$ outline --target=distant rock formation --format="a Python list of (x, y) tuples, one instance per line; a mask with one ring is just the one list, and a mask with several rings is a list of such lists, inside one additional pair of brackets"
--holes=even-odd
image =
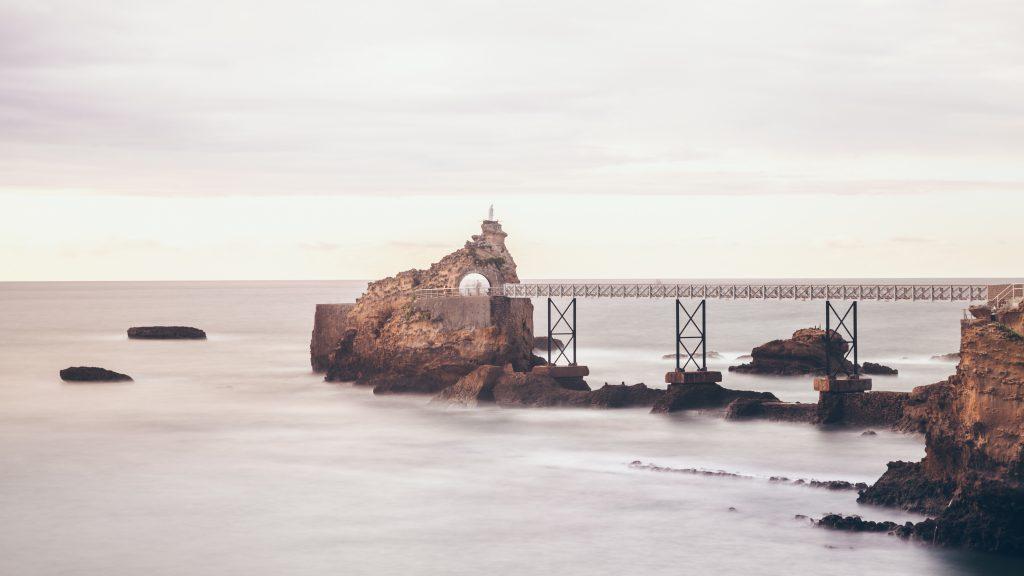
[[(728, 368), (731, 372), (773, 375), (820, 375), (825, 373), (826, 367), (825, 331), (817, 328), (806, 328), (795, 331), (790, 339), (772, 341), (754, 348), (751, 353), (751, 362)], [(834, 344), (831, 359), (832, 367), (838, 367), (846, 371), (852, 371), (854, 365), (844, 356), (849, 347), (841, 336), (833, 331), (830, 336)], [(865, 362), (862, 366), (867, 374), (866, 366), (870, 364), (875, 373), (895, 374), (896, 370), (875, 363)]]
[(995, 312), (985, 307), (971, 307), (975, 318), (962, 321), (960, 361), (956, 374), (944, 382), (916, 388), (909, 396), (904, 411), (904, 428), (924, 432), (926, 436), (926, 457), (918, 463), (892, 462), (885, 474), (859, 497), (860, 502), (896, 506), (933, 515), (935, 519), (917, 524), (904, 532), (939, 544), (964, 546), (1001, 553), (1024, 554), (1024, 303), (1013, 309)]
[[(722, 355), (716, 351), (707, 351), (707, 359), (721, 359)], [(662, 356), (662, 359), (675, 359), (676, 355), (674, 352), (670, 354), (666, 354)]]
[(960, 359), (960, 352), (951, 352), (953, 353), (940, 354), (931, 356), (931, 360), (935, 361), (950, 362), (958, 362)]
[[(548, 350), (548, 342), (549, 338), (546, 336), (534, 336), (534, 350)], [(552, 351), (556, 351), (565, 346), (564, 342), (560, 339), (556, 338), (551, 338), (551, 347)]]
[(204, 331), (193, 327), (179, 326), (147, 326), (143, 327), (132, 327), (128, 329), (127, 334), (129, 339), (206, 339), (207, 335)]
[(897, 375), (899, 370), (876, 363), (870, 362), (865, 362), (861, 364), (861, 373), (868, 375)]
[(130, 376), (103, 368), (99, 367), (82, 367), (71, 367), (60, 370), (60, 378), (65, 381), (72, 382), (106, 382), (129, 381), (133, 380)]
[[(316, 324), (311, 345), (311, 360), (316, 368), (326, 362), (326, 379), (374, 386), (374, 393), (437, 393), (483, 365), (512, 365), (515, 370), (526, 371), (538, 362), (534, 357), (533, 308), (529, 299), (512, 299), (500, 296), (454, 296), (462, 278), (471, 273), (482, 274), (492, 286), (518, 282), (515, 263), (505, 244), (506, 235), (497, 221), (483, 221), (481, 234), (473, 236), (462, 248), (446, 256), (426, 270), (411, 270), (371, 283), (364, 294), (330, 327)], [(324, 341), (317, 343), (318, 334), (322, 334)], [(434, 289), (428, 292), (413, 292), (422, 289)], [(333, 349), (324, 355), (324, 348)], [(323, 342), (333, 342), (332, 348)]]

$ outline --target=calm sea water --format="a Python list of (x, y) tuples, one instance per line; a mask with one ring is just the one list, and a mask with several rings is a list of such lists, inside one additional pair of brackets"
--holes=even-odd
[[(919, 519), (899, 511), (856, 505), (855, 494), (768, 483), (768, 475), (872, 482), (892, 459), (918, 459), (924, 454), (922, 437), (881, 431), (871, 438), (856, 430), (825, 431), (805, 425), (727, 421), (697, 414), (654, 416), (644, 411), (442, 409), (419, 397), (375, 397), (366, 389), (323, 382), (309, 371), (308, 344), (315, 303), (351, 301), (365, 286), (361, 282), (250, 283), (0, 283), (0, 575), (53, 575), (586, 574), (803, 574), (1022, 574), (1021, 561), (929, 548), (883, 535), (835, 533), (811, 527), (795, 514), (858, 513), (869, 519)], [(660, 357), (674, 350), (672, 301), (579, 301), (579, 360), (592, 368), (591, 384), (626, 381), (657, 385), (673, 363)], [(957, 350), (961, 304), (861, 304), (862, 357), (899, 367), (900, 377), (875, 379), (876, 389), (904, 390), (947, 377), (955, 365), (930, 361), (930, 355)], [(758, 344), (822, 322), (823, 304), (815, 302), (709, 302), (710, 347), (730, 359)], [(770, 390), (786, 400), (814, 401), (809, 379), (726, 375), (726, 386)], [(206, 342), (127, 341), (126, 327), (147, 324), (194, 324), (210, 333)], [(64, 384), (56, 372), (71, 365), (97, 365), (132, 374), (136, 382), (123, 384)], [(637, 459), (666, 466), (720, 469), (759, 477), (753, 480), (696, 477), (631, 469), (627, 463)], [(543, 301), (537, 301), (538, 326), (544, 317)]]

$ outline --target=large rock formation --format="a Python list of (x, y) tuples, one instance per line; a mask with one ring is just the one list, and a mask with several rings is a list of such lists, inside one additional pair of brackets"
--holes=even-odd
[(934, 520), (916, 525), (917, 534), (940, 544), (963, 545), (998, 552), (1024, 554), (1024, 335), (1024, 303), (1012, 309), (994, 312), (980, 307), (974, 319), (962, 321), (960, 360), (956, 374), (946, 381), (914, 390), (904, 408), (905, 428), (924, 431), (926, 435), (926, 457), (919, 463), (891, 462), (887, 472), (859, 498), (861, 502), (894, 505), (935, 515)]
[[(775, 340), (754, 348), (751, 353), (751, 362), (728, 368), (731, 372), (777, 375), (817, 375), (824, 374), (826, 369), (826, 350), (825, 331), (817, 328), (806, 328), (795, 331), (791, 338)], [(831, 358), (832, 366), (850, 372), (854, 366), (845, 356), (849, 346), (834, 330), (830, 334), (833, 343)], [(896, 374), (897, 370), (874, 363), (865, 362), (862, 367), (865, 374)]]
[[(327, 381), (349, 381), (374, 386), (375, 393), (413, 392), (434, 393), (449, 386), (482, 365), (512, 365), (516, 370), (527, 371), (534, 363), (533, 307), (529, 299), (511, 299), (499, 296), (455, 296), (461, 280), (471, 272), (483, 275), (492, 287), (518, 282), (515, 263), (505, 244), (506, 235), (497, 221), (483, 221), (481, 234), (473, 236), (462, 248), (446, 256), (426, 270), (410, 270), (370, 284), (364, 294), (329, 328), (319, 325), (314, 328), (314, 368), (321, 362), (326, 363)], [(324, 345), (316, 343), (318, 333), (333, 340), (333, 351), (323, 356)]]

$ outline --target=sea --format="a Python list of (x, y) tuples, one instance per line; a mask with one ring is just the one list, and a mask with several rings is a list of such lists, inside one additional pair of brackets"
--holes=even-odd
[[(924, 455), (924, 437), (880, 429), (868, 436), (863, 428), (825, 429), (803, 424), (724, 420), (708, 413), (651, 414), (646, 410), (452, 408), (432, 405), (422, 396), (375, 396), (366, 388), (327, 382), (309, 369), (309, 343), (315, 303), (352, 302), (367, 285), (358, 281), (310, 282), (118, 282), (0, 283), (0, 575), (54, 575), (513, 575), (694, 574), (965, 575), (1024, 574), (1024, 560), (929, 546), (882, 534), (836, 532), (814, 527), (808, 520), (834, 511), (874, 520), (919, 521), (922, 515), (856, 504), (856, 493), (768, 481), (771, 476), (872, 483), (892, 460), (918, 460)], [(590, 385), (625, 382), (663, 387), (664, 373), (674, 367), (674, 300), (579, 300), (577, 304), (577, 361), (591, 368)], [(955, 362), (933, 360), (931, 356), (957, 351), (963, 302), (859, 303), (859, 358), (898, 367), (898, 377), (874, 377), (874, 390), (906, 390), (945, 379), (955, 371)], [(752, 347), (825, 322), (821, 301), (707, 301), (708, 368), (724, 370)], [(786, 401), (814, 402), (811, 378), (724, 374), (727, 387), (770, 391)], [(191, 325), (207, 331), (207, 341), (128, 341), (126, 328), (140, 325)], [(64, 384), (57, 371), (77, 365), (100, 366), (129, 374), (133, 383)], [(743, 477), (690, 475), (631, 467), (633, 460), (664, 467), (721, 470)], [(546, 300), (534, 300), (537, 335), (545, 332)]]

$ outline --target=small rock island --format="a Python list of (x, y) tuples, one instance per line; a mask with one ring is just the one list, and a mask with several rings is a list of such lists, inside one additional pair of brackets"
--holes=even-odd
[(132, 381), (133, 379), (128, 375), (99, 367), (91, 367), (82, 366), (78, 367), (71, 367), (60, 370), (59, 374), (62, 380), (69, 382), (111, 382)]
[(175, 339), (201, 340), (207, 338), (206, 332), (198, 328), (183, 326), (145, 326), (143, 327), (132, 327), (128, 329), (127, 334), (129, 339), (158, 339), (162, 340)]

